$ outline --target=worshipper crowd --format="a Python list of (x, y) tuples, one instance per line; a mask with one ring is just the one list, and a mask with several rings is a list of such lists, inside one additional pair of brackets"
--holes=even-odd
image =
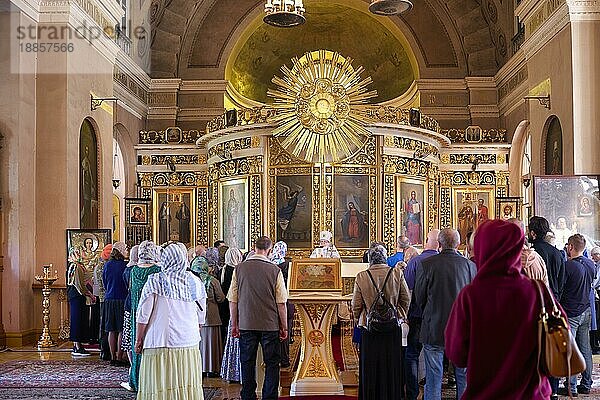
[[(563, 244), (554, 242), (550, 225), (544, 217), (531, 217), (527, 227), (519, 220), (487, 220), (467, 235), (465, 254), (459, 253), (460, 233), (453, 229), (431, 229), (420, 252), (405, 235), (398, 237), (395, 254), (389, 256), (384, 243), (374, 242), (362, 259), (370, 265), (356, 276), (350, 311), (355, 323), (353, 338), (359, 355), (359, 400), (416, 399), (422, 392), (425, 400), (442, 399), (442, 388), (455, 391), (457, 399), (557, 399), (559, 395), (589, 394), (592, 386), (592, 354), (600, 353), (600, 333), (597, 328), (600, 249), (579, 234), (570, 235)], [(148, 240), (129, 249), (122, 241), (107, 245), (93, 271), (84, 265), (82, 250), (71, 251), (67, 276), (73, 358), (91, 356), (82, 343), (100, 344), (100, 357), (115, 366), (129, 367), (129, 379), (120, 385), (137, 394), (137, 400), (156, 399), (203, 400), (203, 376), (241, 383), (241, 399), (256, 399), (256, 353), (260, 344), (265, 370), (262, 399), (278, 399), (280, 368), (292, 368), (289, 351), (295, 307), (288, 300), (287, 281), (290, 264), (286, 243), (261, 236), (246, 255), (218, 240), (211, 248), (199, 246), (188, 249), (181, 243), (171, 241), (160, 246)], [(553, 294), (585, 360), (586, 368), (579, 376), (557, 379), (539, 368), (538, 322), (542, 305), (533, 280), (542, 281)], [(341, 258), (328, 231), (320, 232), (320, 246), (312, 252), (311, 257)]]

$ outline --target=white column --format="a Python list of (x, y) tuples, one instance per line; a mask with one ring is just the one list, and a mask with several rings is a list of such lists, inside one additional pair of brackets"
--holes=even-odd
[(597, 155), (600, 148), (600, 0), (568, 0), (571, 25), (572, 41), (573, 91), (573, 124), (574, 146), (574, 174), (580, 174), (600, 173), (600, 159)]

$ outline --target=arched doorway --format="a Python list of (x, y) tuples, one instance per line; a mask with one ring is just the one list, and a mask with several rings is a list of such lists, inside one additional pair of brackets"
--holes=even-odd
[(80, 229), (97, 229), (99, 225), (99, 217), (98, 184), (99, 180), (98, 171), (98, 144), (96, 131), (91, 121), (86, 118), (83, 122), (80, 129), (79, 154), (79, 194), (80, 216)]
[(550, 116), (546, 122), (544, 129), (545, 129), (544, 154), (544, 166), (543, 170), (546, 175), (562, 175), (563, 171), (563, 149), (562, 130), (560, 122), (557, 116)]

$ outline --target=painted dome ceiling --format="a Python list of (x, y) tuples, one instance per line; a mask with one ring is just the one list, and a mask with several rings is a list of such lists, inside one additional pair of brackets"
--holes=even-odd
[(305, 1), (307, 8), (306, 21), (304, 25), (289, 29), (276, 28), (261, 22), (232, 56), (229, 61), (227, 78), (241, 95), (252, 100), (268, 103), (267, 89), (274, 86), (270, 81), (274, 75), (281, 76), (280, 67), (285, 64), (291, 66), (291, 57), (300, 57), (306, 52), (322, 49), (335, 51), (346, 57), (352, 57), (354, 67), (362, 66), (366, 69), (362, 74), (363, 78), (371, 75), (373, 82), (369, 88), (377, 90), (378, 96), (370, 102), (382, 102), (398, 97), (408, 89), (415, 78), (409, 55), (410, 49), (407, 50), (398, 37), (384, 26), (376, 17), (359, 10), (332, 3), (315, 3)]

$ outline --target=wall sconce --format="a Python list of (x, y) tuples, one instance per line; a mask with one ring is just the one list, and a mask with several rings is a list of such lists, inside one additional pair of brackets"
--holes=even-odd
[(97, 110), (102, 104), (105, 101), (115, 101), (115, 102), (119, 101), (119, 99), (115, 97), (97, 98), (95, 98), (91, 93), (90, 95), (90, 110), (93, 111)]
[(540, 95), (536, 96), (526, 96), (525, 95), (524, 100), (532, 100), (530, 99), (538, 100), (540, 105), (542, 105), (544, 108), (551, 109), (551, 107), (550, 94), (543, 96)]

